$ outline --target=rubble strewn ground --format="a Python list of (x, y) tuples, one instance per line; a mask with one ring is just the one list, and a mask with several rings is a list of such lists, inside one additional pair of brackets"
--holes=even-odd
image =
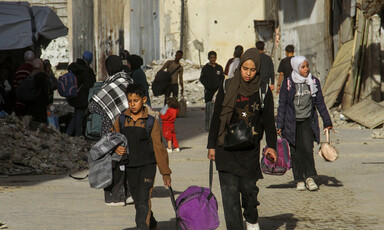
[(87, 157), (91, 144), (82, 138), (70, 137), (49, 126), (45, 127), (41, 126), (35, 131), (25, 128), (20, 120), (14, 116), (9, 116), (0, 119), (0, 139), (2, 143), (2, 147), (0, 150), (0, 175), (19, 175), (31, 173), (36, 174), (62, 174), (77, 171), (88, 168)]

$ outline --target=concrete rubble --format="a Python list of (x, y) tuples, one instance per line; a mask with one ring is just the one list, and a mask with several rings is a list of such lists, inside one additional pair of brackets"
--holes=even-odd
[(20, 120), (16, 117), (12, 115), (0, 119), (0, 137), (2, 144), (0, 151), (0, 176), (20, 175), (32, 173), (35, 174), (61, 174), (73, 172), (88, 168), (87, 157), (91, 144), (82, 138), (70, 137), (61, 133), (52, 127), (47, 127), (41, 126), (35, 131), (25, 128)]
[(371, 135), (372, 138), (375, 139), (384, 139), (384, 129), (381, 130), (373, 131)]

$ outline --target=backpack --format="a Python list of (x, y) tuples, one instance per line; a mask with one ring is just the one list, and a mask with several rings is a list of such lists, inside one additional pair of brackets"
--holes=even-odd
[[(82, 123), (85, 124), (84, 131), (84, 133), (85, 137), (91, 140), (99, 140), (101, 137), (101, 115), (94, 113), (90, 113), (87, 111), (85, 118), (85, 122)], [(94, 94), (95, 95), (99, 91), (104, 83), (102, 82), (95, 82), (93, 87), (89, 90), (88, 101), (90, 101)]]
[(22, 101), (29, 102), (37, 100), (38, 97), (40, 93), (41, 89), (37, 90), (35, 82), (34, 76), (30, 74), (25, 79), (21, 80), (18, 82), (18, 86), (16, 89), (16, 95), (18, 99)]
[(214, 162), (210, 161), (210, 175), (209, 173), (210, 188), (200, 187), (196, 186), (192, 186), (188, 187), (185, 191), (181, 193), (175, 201), (173, 191), (171, 187), (168, 188), (171, 194), (171, 200), (176, 213), (176, 218), (178, 229), (187, 230), (213, 230), (218, 228), (220, 224), (218, 214), (218, 204), (216, 198), (211, 190), (212, 185), (213, 163)]
[(288, 141), (282, 138), (277, 140), (276, 146), (277, 154), (277, 158), (275, 163), (270, 162), (265, 155), (265, 151), (267, 150), (268, 146), (266, 146), (263, 150), (263, 155), (261, 161), (261, 171), (266, 174), (275, 175), (284, 175), (286, 171), (288, 171), (292, 166)]
[(57, 88), (59, 93), (62, 97), (71, 98), (76, 97), (79, 90), (80, 90), (81, 86), (78, 89), (77, 84), (77, 80), (76, 76), (71, 72), (73, 71), (68, 71), (68, 72), (58, 78), (57, 84)]
[(159, 71), (156, 75), (151, 87), (153, 92), (154, 96), (159, 96), (163, 94), (165, 94), (167, 87), (171, 82), (172, 78), (171, 77), (181, 66), (180, 64), (174, 71), (170, 73), (167, 71)]

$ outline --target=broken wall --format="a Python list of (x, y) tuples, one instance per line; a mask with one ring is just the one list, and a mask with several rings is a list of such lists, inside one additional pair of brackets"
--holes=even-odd
[[(273, 16), (267, 8), (270, 1), (262, 0), (244, 0), (236, 2), (230, 0), (214, 1), (190, 0), (184, 2), (184, 25), (183, 44), (184, 58), (188, 59), (195, 63), (199, 63), (203, 64), (207, 62), (207, 53), (212, 50), (216, 51), (218, 55), (217, 62), (224, 66), (229, 58), (233, 57), (234, 47), (241, 44), (245, 49), (255, 47), (256, 38), (254, 26), (254, 20), (273, 20)], [(167, 0), (161, 0), (160, 9), (161, 14), (160, 33), (161, 58), (172, 58), (180, 46), (180, 36), (181, 26), (180, 22), (181, 16), (181, 1)]]
[(285, 57), (285, 47), (290, 44), (295, 45), (295, 54), (305, 56), (309, 61), (312, 74), (320, 79), (320, 80), (323, 85), (326, 75), (327, 77), (332, 61), (332, 38), (328, 30), (329, 26), (329, 14), (329, 2), (325, 0), (280, 0), (279, 10), (280, 42), (281, 50), (279, 55), (281, 59)]
[(124, 6), (129, 2), (125, 0), (104, 1), (102, 0), (94, 0), (94, 19), (95, 49), (94, 60), (97, 61), (97, 80), (105, 80), (107, 77), (105, 66), (105, 61), (108, 56), (113, 55), (119, 55), (119, 51), (123, 48), (124, 44), (124, 15), (126, 7)]

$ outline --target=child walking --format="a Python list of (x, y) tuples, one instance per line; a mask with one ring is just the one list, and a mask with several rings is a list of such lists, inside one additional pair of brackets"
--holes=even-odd
[(167, 104), (168, 108), (165, 113), (161, 115), (162, 125), (162, 130), (163, 134), (167, 141), (168, 146), (167, 150), (168, 154), (172, 152), (172, 144), (175, 152), (180, 152), (179, 146), (178, 142), (176, 138), (176, 133), (174, 124), (178, 113), (179, 113), (178, 104), (176, 97), (172, 97), (167, 99)]
[(297, 185), (296, 189), (299, 191), (309, 190), (314, 191), (318, 189), (318, 185), (314, 182), (317, 175), (313, 153), (314, 141), (320, 143), (320, 132), (318, 118), (318, 112), (323, 120), (324, 130), (333, 128), (332, 122), (325, 104), (319, 80), (311, 74), (308, 61), (304, 56), (297, 56), (290, 60), (291, 66), (293, 70), (290, 76), (283, 80), (282, 86), (280, 90), (278, 111), (277, 118), (278, 133), (281, 133), (283, 137), (287, 139), (290, 145), (291, 155), (293, 163), (293, 175)]
[[(112, 128), (112, 132), (119, 132), (125, 135), (128, 141), (128, 149), (120, 146), (116, 149), (116, 153), (123, 156), (127, 163), (124, 165), (129, 187), (135, 204), (136, 214), (135, 220), (138, 228), (142, 230), (157, 229), (157, 223), (151, 210), (151, 195), (153, 188), (157, 165), (163, 177), (164, 185), (167, 187), (171, 186), (171, 180), (170, 176), (171, 172), (169, 165), (168, 154), (161, 140), (161, 133), (160, 124), (152, 116), (148, 114), (148, 110), (144, 105), (147, 100), (144, 87), (140, 84), (133, 83), (129, 85), (126, 92), (129, 106), (129, 109), (125, 110), (120, 116), (124, 116), (124, 125), (120, 124), (122, 119), (117, 119)], [(153, 122), (153, 126), (147, 125)]]

